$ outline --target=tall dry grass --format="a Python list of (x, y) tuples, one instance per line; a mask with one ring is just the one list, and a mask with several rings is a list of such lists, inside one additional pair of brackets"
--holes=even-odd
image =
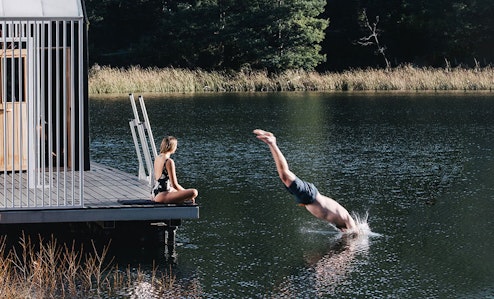
[(0, 237), (0, 276), (2, 280), (0, 287), (0, 298), (89, 298), (138, 297), (145, 298), (181, 297), (193, 298), (200, 297), (200, 288), (195, 284), (185, 287), (175, 283), (175, 277), (170, 273), (159, 273), (154, 266), (151, 275), (139, 270), (131, 270), (129, 265), (126, 271), (121, 271), (117, 265), (112, 265), (112, 260), (107, 257), (109, 245), (105, 246), (99, 253), (93, 242), (91, 251), (85, 252), (83, 247), (75, 249), (75, 245), (58, 244), (55, 238), (47, 241), (40, 238), (39, 242), (33, 243), (30, 238), (23, 235), (20, 239), (18, 249), (6, 249), (6, 237)]
[(407, 65), (387, 70), (383, 69), (358, 69), (350, 70), (339, 73), (326, 73), (310, 72), (302, 70), (293, 70), (270, 76), (266, 71), (243, 70), (238, 72), (226, 72), (178, 69), (172, 68), (143, 68), (136, 66), (121, 68), (102, 67), (95, 65), (89, 71), (89, 94), (144, 92), (162, 93), (173, 92), (189, 93), (196, 92), (220, 92), (225, 91), (234, 92), (273, 91), (372, 91), (391, 90), (395, 91), (456, 90), (486, 90), (490, 91), (494, 89), (494, 68), (490, 67), (469, 69), (465, 68), (420, 68)]

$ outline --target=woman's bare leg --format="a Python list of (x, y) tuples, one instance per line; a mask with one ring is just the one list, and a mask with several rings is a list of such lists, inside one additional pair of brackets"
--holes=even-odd
[(187, 189), (183, 190), (170, 192), (162, 192), (157, 195), (154, 199), (155, 202), (166, 203), (183, 203), (187, 201), (192, 201), (190, 202), (195, 203), (195, 199), (198, 195), (198, 191), (195, 189)]

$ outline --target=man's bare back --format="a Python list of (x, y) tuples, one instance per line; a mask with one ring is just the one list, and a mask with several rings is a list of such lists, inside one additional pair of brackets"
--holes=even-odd
[(305, 206), (306, 209), (316, 217), (327, 221), (333, 224), (339, 229), (345, 232), (350, 231), (356, 227), (355, 221), (344, 207), (334, 200), (319, 193), (314, 185), (300, 180), (294, 173), (289, 170), (288, 164), (284, 156), (278, 147), (276, 142), (276, 138), (272, 133), (258, 129), (253, 131), (257, 138), (268, 144), (277, 168), (278, 173), (281, 180), (291, 193), (294, 194), (298, 202)]

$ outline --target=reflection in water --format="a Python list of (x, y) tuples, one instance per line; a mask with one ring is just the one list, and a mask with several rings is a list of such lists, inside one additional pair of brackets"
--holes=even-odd
[(367, 212), (363, 217), (354, 213), (353, 216), (357, 224), (356, 231), (348, 233), (341, 233), (336, 230), (332, 231), (322, 231), (307, 229), (302, 229), (302, 233), (311, 234), (316, 234), (329, 237), (329, 249), (322, 252), (315, 250), (311, 252), (307, 252), (304, 257), (307, 265), (305, 270), (305, 274), (290, 278), (283, 282), (276, 291), (287, 296), (292, 296), (296, 297), (302, 295), (298, 292), (294, 293), (297, 288), (296, 285), (301, 283), (299, 280), (303, 280), (306, 286), (312, 286), (313, 290), (306, 291), (318, 297), (323, 297), (336, 294), (339, 286), (344, 285), (358, 263), (362, 263), (366, 259), (370, 246), (370, 238), (375, 237), (380, 237), (382, 234), (372, 232), (367, 222), (368, 216)]
[(201, 298), (201, 289), (198, 279), (191, 279), (188, 283), (183, 285), (173, 277), (172, 277), (167, 281), (160, 280), (160, 277), (156, 277), (152, 276), (143, 281), (144, 277), (137, 278), (135, 283), (128, 286), (127, 290), (122, 290), (120, 295), (126, 298), (136, 298), (134, 299), (145, 298)]
[(380, 236), (379, 234), (372, 232), (367, 221), (368, 215), (367, 213), (362, 217), (357, 214), (352, 215), (357, 225), (355, 231), (337, 235), (328, 252), (314, 263), (310, 261), (315, 257), (308, 259), (309, 264), (313, 265), (315, 285), (314, 286), (318, 295), (333, 294), (338, 286), (344, 283), (353, 270), (355, 260), (357, 256), (365, 257), (369, 249), (369, 238), (375, 236)]
[(126, 288), (122, 289), (118, 294), (124, 298), (142, 299), (159, 298), (202, 298), (201, 296), (202, 292), (199, 280), (196, 278), (192, 278), (186, 281), (180, 280), (172, 273), (163, 273), (152, 271), (149, 275), (142, 273), (136, 278), (134, 283), (129, 283)]
[(338, 286), (344, 283), (352, 272), (354, 265), (354, 261), (357, 255), (365, 256), (369, 248), (369, 235), (342, 235), (330, 248), (328, 252), (322, 257), (312, 266), (314, 270), (314, 287), (318, 295), (333, 294)]

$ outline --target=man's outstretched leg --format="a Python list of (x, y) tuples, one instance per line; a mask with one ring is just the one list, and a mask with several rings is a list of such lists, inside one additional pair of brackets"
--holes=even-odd
[(272, 133), (268, 132), (258, 129), (257, 129), (252, 132), (257, 135), (257, 138), (268, 144), (277, 168), (278, 173), (280, 178), (287, 188), (289, 187), (296, 178), (295, 174), (292, 173), (289, 169), (288, 164), (284, 156), (278, 147), (276, 143), (276, 137)]

